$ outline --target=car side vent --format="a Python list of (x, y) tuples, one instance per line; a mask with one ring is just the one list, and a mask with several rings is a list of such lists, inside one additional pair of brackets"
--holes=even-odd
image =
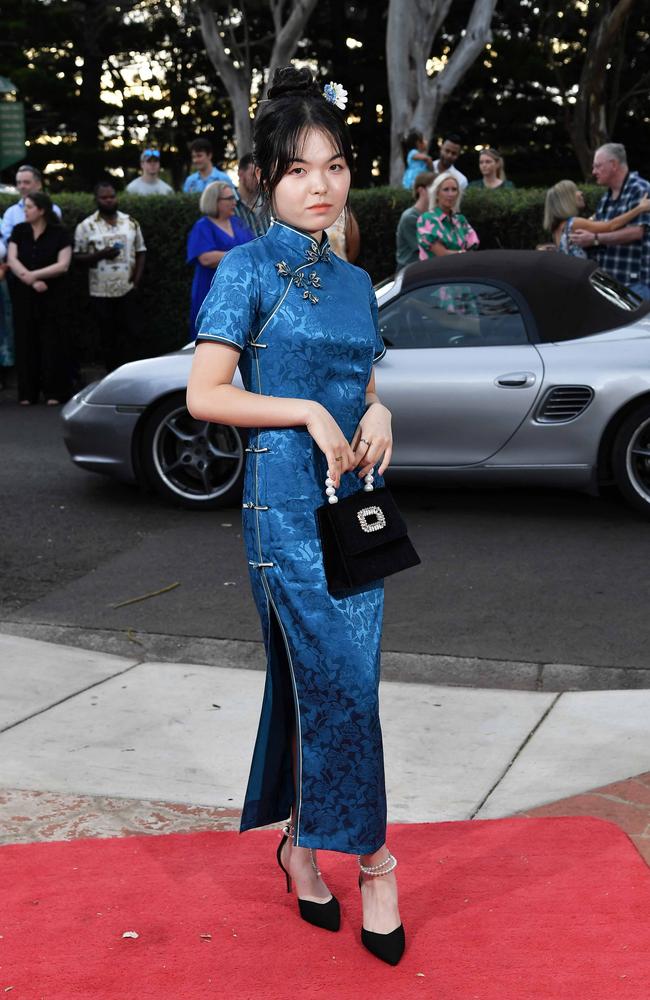
[(560, 386), (552, 389), (547, 393), (539, 407), (536, 418), (539, 422), (552, 423), (568, 422), (575, 419), (584, 412), (592, 400), (594, 395), (593, 389), (586, 386)]

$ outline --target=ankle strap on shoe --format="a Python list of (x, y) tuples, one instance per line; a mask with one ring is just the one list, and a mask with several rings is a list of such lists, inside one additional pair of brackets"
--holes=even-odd
[[(320, 877), (322, 873), (318, 867), (313, 850), (309, 848), (310, 860), (311, 866), (316, 876)], [(282, 829), (283, 834), (288, 838), (293, 838), (294, 832), (295, 832), (294, 827), (291, 823), (287, 823)]]
[(378, 877), (389, 874), (396, 868), (398, 863), (396, 858), (388, 851), (388, 856), (384, 861), (379, 864), (371, 866), (366, 866), (362, 864), (360, 854), (358, 857), (359, 868), (363, 874), (372, 877)]

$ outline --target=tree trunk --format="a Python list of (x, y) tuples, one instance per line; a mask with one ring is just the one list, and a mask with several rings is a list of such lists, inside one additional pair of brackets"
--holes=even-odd
[(594, 151), (610, 139), (610, 129), (613, 123), (607, 116), (608, 98), (608, 86), (607, 67), (616, 53), (623, 51), (617, 43), (624, 29), (626, 19), (638, 0), (617, 0), (613, 8), (609, 2), (603, 3), (601, 17), (592, 31), (588, 43), (579, 83), (578, 95), (572, 109), (567, 115), (567, 127), (574, 150), (585, 178), (590, 177)]
[(75, 116), (75, 129), (77, 137), (76, 170), (81, 176), (82, 187), (89, 188), (97, 181), (97, 165), (100, 158), (99, 122), (103, 108), (100, 95), (104, 54), (102, 49), (101, 40), (108, 19), (107, 0), (86, 0), (83, 4), (82, 27), (81, 33), (83, 65), (78, 106)]
[[(199, 15), (201, 30), (207, 54), (214, 69), (221, 78), (229, 96), (232, 107), (235, 143), (238, 158), (252, 150), (252, 128), (249, 110), (251, 99), (252, 68), (247, 52), (244, 56), (238, 52), (235, 60), (232, 53), (227, 55), (219, 30), (211, 0), (195, 0)], [(307, 22), (318, 0), (269, 0), (275, 31), (274, 41), (268, 62), (269, 70), (264, 93), (276, 67), (289, 63), (301, 38)], [(241, 11), (245, 31), (246, 11), (242, 2)]]
[(491, 39), (490, 25), (497, 0), (475, 0), (464, 32), (459, 43), (442, 70), (432, 78), (427, 75), (426, 66), (436, 36), (442, 25), (451, 5), (451, 0), (390, 0), (389, 5), (386, 42), (388, 85), (391, 107), (390, 183), (399, 187), (404, 169), (401, 141), (406, 132), (415, 127), (426, 135), (434, 131), (442, 107), (485, 46)]
[(277, 68), (287, 65), (290, 61), (302, 36), (305, 27), (316, 5), (317, 0), (294, 0), (289, 3), (290, 14), (284, 23), (282, 19), (286, 0), (269, 0), (273, 18), (275, 34), (275, 39), (269, 62), (268, 72), (263, 94), (264, 98), (269, 85)]
[(235, 143), (238, 158), (251, 149), (251, 124), (249, 110), (251, 83), (251, 69), (249, 64), (241, 62), (236, 67), (231, 56), (226, 53), (224, 43), (219, 31), (214, 12), (210, 0), (197, 0), (201, 31), (209, 60), (216, 72), (221, 78), (228, 93), (232, 106)]

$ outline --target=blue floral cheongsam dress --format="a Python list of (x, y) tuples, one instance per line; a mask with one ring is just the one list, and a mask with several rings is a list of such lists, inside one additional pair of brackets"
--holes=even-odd
[[(376, 851), (385, 841), (386, 809), (382, 743), (378, 706), (380, 646), (383, 614), (383, 585), (381, 581), (336, 599), (327, 590), (315, 511), (325, 500), (326, 459), (304, 426), (250, 430), (243, 501), (243, 529), (253, 593), (260, 616), (267, 655), (267, 673), (261, 716), (241, 822), (241, 831), (286, 820), (296, 797), (294, 843), (300, 846), (363, 854)], [(246, 390), (266, 395), (319, 401), (332, 415), (350, 441), (365, 410), (365, 394), (373, 363), (386, 353), (378, 332), (376, 299), (367, 273), (332, 254), (326, 236), (320, 246), (309, 235), (274, 220), (266, 235), (230, 251), (221, 262), (197, 320), (197, 341), (227, 343), (240, 350), (239, 368)], [(362, 487), (357, 471), (343, 475), (338, 495), (341, 499)], [(297, 746), (297, 794), (292, 777), (291, 738), (295, 729)]]

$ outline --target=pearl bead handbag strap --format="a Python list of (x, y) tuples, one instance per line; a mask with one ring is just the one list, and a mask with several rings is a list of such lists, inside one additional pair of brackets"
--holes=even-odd
[[(336, 494), (334, 482), (328, 474), (325, 480), (325, 492), (327, 497), (328, 503), (333, 504), (337, 503), (339, 499)], [(364, 478), (363, 492), (372, 492), (374, 488), (374, 468), (372, 472), (368, 473)]]

